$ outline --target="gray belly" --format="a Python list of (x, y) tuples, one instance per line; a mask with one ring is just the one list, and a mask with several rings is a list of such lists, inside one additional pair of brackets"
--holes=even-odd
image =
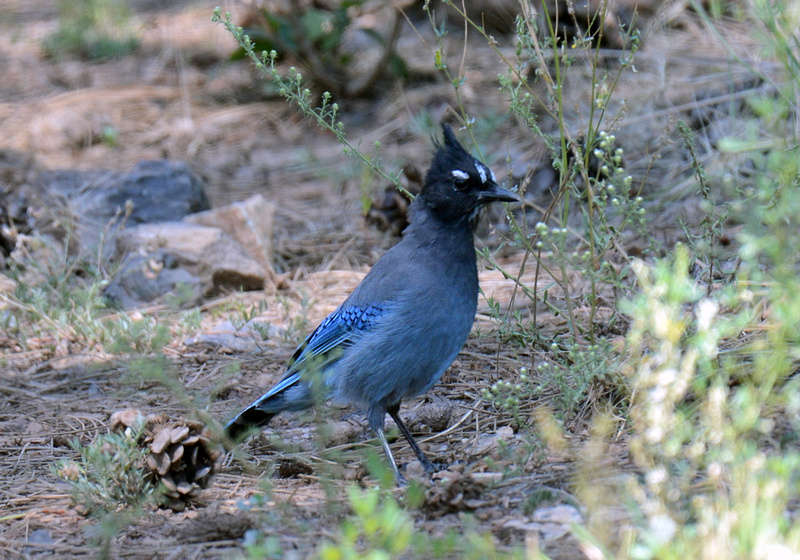
[(424, 320), (415, 324), (405, 321), (392, 321), (393, 327), (379, 329), (365, 336), (348, 349), (334, 367), (330, 378), (333, 399), (367, 406), (380, 402), (398, 402), (402, 399), (421, 394), (438, 381), (460, 351), (468, 336), (474, 319), (474, 306), (457, 317), (443, 312), (428, 314)]

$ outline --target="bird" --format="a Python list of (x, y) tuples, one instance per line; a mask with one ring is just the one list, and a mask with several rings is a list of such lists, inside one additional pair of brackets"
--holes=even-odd
[(389, 413), (426, 472), (433, 474), (437, 469), (420, 448), (399, 415), (401, 400), (424, 394), (439, 380), (463, 347), (471, 330), (477, 308), (479, 287), (474, 234), (480, 210), (490, 203), (520, 201), (516, 194), (499, 186), (493, 172), (464, 148), (449, 125), (443, 124), (443, 144), (434, 139), (434, 154), (422, 189), (409, 207), (409, 223), (401, 240), (381, 257), (346, 300), (308, 335), (295, 351), (283, 376), (272, 388), (227, 423), (225, 433), (232, 442), (238, 443), (252, 433), (255, 427), (263, 427), (279, 412), (306, 409), (323, 400), (357, 405), (366, 409), (369, 426), (378, 438), (396, 480), (403, 481), (384, 433), (385, 415)]

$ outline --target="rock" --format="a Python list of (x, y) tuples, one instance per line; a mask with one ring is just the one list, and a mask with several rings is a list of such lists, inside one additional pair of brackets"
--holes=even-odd
[(207, 210), (210, 206), (201, 180), (184, 162), (156, 161), (140, 161), (129, 174), (112, 171), (94, 170), (88, 171), (66, 170), (45, 171), (39, 180), (43, 183), (48, 195), (59, 197), (73, 210), (78, 221), (89, 220), (102, 227), (117, 215), (125, 212), (129, 200), (132, 207), (127, 222), (133, 225), (144, 223), (176, 221), (191, 213)]
[[(72, 253), (102, 250), (103, 256), (122, 263), (121, 270), (104, 292), (108, 298), (124, 308), (163, 302), (172, 296), (172, 304), (195, 305), (207, 297), (229, 290), (259, 290), (275, 276), (272, 266), (272, 237), (274, 206), (259, 196), (220, 209), (210, 210), (202, 181), (185, 163), (160, 160), (139, 162), (129, 174), (110, 171), (40, 170), (31, 157), (11, 151), (0, 151), (0, 209), (3, 215), (0, 219), (0, 255), (12, 257), (21, 233), (31, 236), (52, 235), (56, 241), (69, 240)], [(183, 219), (199, 212), (198, 216), (190, 220)]]
[[(160, 160), (139, 162), (129, 174), (113, 171), (41, 170), (31, 157), (4, 150), (0, 155), (0, 210), (3, 210), (0, 225), (8, 218), (15, 229), (25, 234), (49, 233), (58, 238), (69, 238), (73, 252), (93, 251), (102, 245), (107, 248), (103, 256), (110, 256), (115, 235), (123, 226), (157, 222), (178, 221), (188, 214), (206, 210), (210, 207), (202, 181), (185, 163)], [(11, 251), (10, 242), (0, 238), (5, 254)], [(127, 209), (131, 213), (125, 217)]]
[(529, 534), (535, 534), (539, 540), (545, 544), (560, 538), (570, 533), (572, 526), (583, 522), (583, 518), (579, 511), (573, 506), (565, 504), (556, 504), (537, 508), (529, 518), (511, 519), (505, 522), (501, 527), (505, 532), (518, 533), (522, 536)]
[(507, 426), (499, 428), (495, 433), (483, 433), (478, 435), (470, 444), (465, 451), (469, 456), (485, 456), (490, 454), (500, 447), (500, 442), (505, 442), (514, 437), (513, 429)]
[(139, 162), (130, 173), (123, 178), (122, 183), (118, 188), (110, 189), (107, 198), (107, 204), (112, 208), (116, 207), (124, 208), (128, 200), (132, 202), (133, 209), (128, 221), (133, 224), (177, 221), (190, 214), (210, 209), (210, 205), (204, 190), (202, 180), (183, 162), (172, 162), (165, 160)]
[(237, 241), (249, 256), (261, 265), (265, 274), (271, 279), (274, 277), (272, 235), (275, 210), (275, 205), (268, 202), (259, 194), (241, 202), (187, 216), (184, 220), (186, 223), (217, 227)]
[(209, 290), (201, 278), (178, 266), (178, 261), (163, 250), (149, 255), (137, 255), (130, 257), (105, 289), (104, 294), (112, 303), (121, 308), (129, 309), (144, 305), (163, 302), (171, 297), (182, 307), (193, 307), (202, 302), (204, 295)]
[(144, 224), (122, 231), (117, 240), (117, 259), (127, 259), (122, 270), (109, 285), (105, 292), (106, 296), (126, 308), (163, 301), (172, 295), (181, 306), (195, 306), (203, 299), (228, 290), (256, 290), (263, 289), (266, 277), (262, 266), (247, 254), (238, 242), (218, 228), (179, 222), (169, 222), (161, 224)]
[(583, 518), (579, 510), (574, 506), (566, 504), (556, 504), (539, 507), (535, 510), (531, 516), (532, 521), (542, 523), (555, 523), (569, 526), (573, 524), (577, 524), (582, 522)]
[(226, 321), (184, 341), (187, 347), (200, 346), (214, 348), (220, 353), (240, 353), (256, 351), (266, 339), (280, 335), (281, 331), (267, 322), (253, 319), (237, 328), (231, 321)]
[(117, 254), (122, 255), (134, 253), (145, 254), (157, 251), (161, 249), (195, 263), (198, 259), (197, 254), (209, 250), (216, 243), (222, 239), (223, 233), (220, 228), (189, 224), (184, 222), (166, 222), (153, 224), (143, 224), (129, 229), (121, 233), (116, 241)]
[(219, 242), (212, 245), (206, 254), (202, 255), (204, 263), (211, 275), (213, 290), (207, 295), (213, 295), (221, 291), (238, 290), (250, 291), (264, 289), (266, 279), (265, 272), (259, 263), (252, 259), (236, 241), (224, 234)]

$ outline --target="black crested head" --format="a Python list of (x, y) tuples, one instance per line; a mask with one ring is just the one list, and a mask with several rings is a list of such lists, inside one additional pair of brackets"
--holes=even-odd
[(434, 158), (426, 175), (425, 182), (418, 199), (434, 216), (445, 222), (456, 222), (467, 221), (474, 223), (479, 211), (484, 205), (494, 201), (515, 201), (519, 199), (516, 195), (499, 187), (494, 174), (489, 168), (470, 155), (458, 141), (451, 127), (445, 123), (443, 127), (444, 143), (442, 144), (434, 140), (435, 150)]

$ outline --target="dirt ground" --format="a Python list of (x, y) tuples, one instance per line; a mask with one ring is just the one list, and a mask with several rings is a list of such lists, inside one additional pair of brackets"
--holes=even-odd
[[(138, 160), (162, 158), (185, 161), (205, 179), (212, 206), (221, 206), (260, 193), (277, 204), (274, 238), (282, 289), (220, 298), (203, 306), (202, 330), (226, 320), (234, 301), (246, 307), (265, 301), (270, 324), (286, 329), (301, 314), (310, 328), (335, 308), (392, 241), (363, 221), (359, 170), (330, 135), (320, 132), (278, 98), (265, 98), (259, 77), (247, 62), (227, 62), (236, 44), (223, 28), (210, 22), (215, 4), (236, 14), (243, 10), (242, 2), (172, 1), (131, 1), (143, 44), (136, 53), (111, 62), (44, 58), (40, 42), (59, 24), (56, 2), (0, 0), (0, 147), (31, 155), (43, 168), (130, 170)], [(552, 558), (585, 558), (575, 538), (564, 531), (541, 543), (531, 527), (538, 496), (548, 492), (550, 504), (576, 504), (572, 489), (576, 456), (586, 435), (580, 420), (575, 421), (568, 449), (530, 448), (531, 438), (482, 398), (482, 390), (499, 379), (514, 379), (522, 365), (531, 366), (541, 359), (528, 349), (504, 349), (494, 336), (486, 302), (482, 299), (473, 336), (442, 382), (426, 395), (404, 405), (402, 413), (435, 460), (452, 465), (447, 478), (427, 487), (424, 506), (412, 511), (417, 529), (436, 537), (470, 527), (493, 536), (500, 547), (541, 547)], [(0, 420), (0, 557), (95, 557), (99, 553), (92, 540), (94, 521), (81, 515), (70, 498), (67, 485), (49, 470), (56, 460), (75, 456), (67, 441), (77, 437), (86, 444), (107, 430), (111, 413), (130, 407), (179, 419), (188, 413), (188, 404), (159, 385), (126, 383), (119, 362), (62, 341), (42, 339), (3, 347)], [(241, 458), (227, 457), (201, 501), (182, 512), (151, 510), (118, 531), (110, 556), (122, 558), (210, 558), (242, 556), (245, 533), (252, 528), (277, 539), (286, 558), (306, 558), (336, 530), (346, 510), (344, 488), (353, 481), (374, 486), (364, 467), (367, 450), (376, 450), (360, 411), (328, 409), (331, 433), (327, 442), (317, 440), (314, 415), (281, 415), (264, 434), (245, 444)], [(724, 48), (676, 3), (643, 21), (646, 32), (636, 62), (638, 73), (624, 73), (609, 113), (617, 115), (616, 134), (625, 151), (627, 169), (642, 187), (656, 232), (668, 246), (680, 237), (676, 215), (695, 222), (702, 212), (690, 186), (691, 173), (674, 129), (676, 119), (707, 119), (706, 139), (723, 133), (735, 124), (719, 109), (718, 97), (733, 99), (748, 88), (745, 76), (726, 68)], [(374, 98), (346, 103), (343, 116), (350, 137), (367, 147), (380, 140), (382, 158), (391, 170), (410, 163), (424, 169), (431, 153), (428, 131), (418, 125), (422, 116), (439, 121), (457, 104), (451, 86), (430, 70), (432, 55), (422, 40), (433, 36), (422, 24), (419, 35), (406, 28), (398, 45), (410, 66), (433, 77), (383, 86)], [(280, 376), (296, 341), (279, 337), (253, 352), (218, 351), (188, 345), (185, 338), (176, 338), (165, 350), (195, 405), (222, 420), (253, 399)], [(462, 100), (470, 114), (486, 116), (488, 157), (498, 176), (515, 177), (550, 168), (544, 145), (520, 124), (506, 117), (507, 103), (497, 91), (498, 58), (478, 37), (470, 37)], [(576, 71), (564, 104), (578, 135), (589, 76)], [(483, 271), (484, 291), (508, 305), (511, 292), (497, 271)], [(623, 438), (605, 460), (617, 470), (629, 468)], [(401, 440), (392, 447), (399, 462), (413, 472), (413, 454)], [(564, 323), (541, 307), (540, 329), (557, 332)], [(452, 35), (453, 66), (460, 61), (461, 36)], [(501, 50), (513, 56), (511, 38), (498, 37)], [(117, 132), (114, 144), (100, 140), (107, 126)], [(520, 257), (512, 252), (504, 256), (513, 267)], [(248, 502), (261, 494), (269, 497), (261, 504)], [(544, 120), (544, 130), (555, 131), (555, 124)], [(517, 300), (520, 312), (531, 311)], [(526, 403), (528, 412), (541, 403)], [(749, 48), (744, 38), (736, 48)]]

